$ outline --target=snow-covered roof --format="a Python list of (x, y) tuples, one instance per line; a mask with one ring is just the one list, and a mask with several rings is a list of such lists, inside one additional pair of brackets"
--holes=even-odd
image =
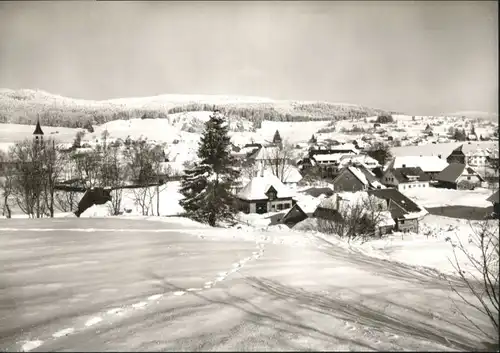
[(354, 155), (350, 154), (346, 154), (341, 156), (340, 161), (340, 165), (344, 165), (350, 162), (357, 162), (370, 167), (375, 166), (379, 166), (379, 165), (378, 161), (371, 157), (365, 154)]
[(313, 158), (318, 162), (319, 162), (340, 161), (341, 157), (345, 155), (343, 154), (335, 153), (337, 154), (315, 154)]
[(406, 168), (419, 167), (425, 172), (440, 172), (448, 166), (446, 159), (442, 159), (437, 156), (396, 156), (391, 165), (392, 169)]
[[(283, 168), (279, 168), (279, 169), (283, 169), (283, 174), (280, 179), (285, 183), (298, 183), (303, 178), (298, 168), (294, 166), (290, 165), (288, 165)], [(265, 176), (274, 175), (271, 167), (267, 166), (263, 171), (263, 175)]]
[(261, 147), (256, 153), (253, 157), (253, 159), (258, 160), (266, 160), (273, 159), (279, 156), (278, 151), (278, 147)]
[(358, 168), (354, 167), (348, 167), (348, 170), (352, 172), (356, 178), (358, 178), (364, 185), (368, 185), (369, 183), (364, 173), (361, 172)]
[(249, 200), (260, 200), (267, 199), (267, 192), (272, 186), (277, 192), (277, 198), (286, 198), (295, 196), (295, 193), (281, 182), (276, 176), (272, 175), (267, 175), (265, 176), (258, 176), (251, 179), (250, 181), (237, 195), (240, 199)]
[(484, 157), (489, 156), (489, 155), (488, 151), (484, 150), (480, 148), (476, 149), (478, 150), (473, 151), (470, 155), (471, 156), (475, 156), (479, 157), (482, 156)]
[(396, 223), (395, 222), (391, 215), (390, 211), (383, 211), (378, 214), (378, 225), (381, 226), (395, 226)]
[(306, 213), (308, 213), (313, 214), (316, 209), (321, 202), (322, 200), (326, 198), (326, 194), (322, 194), (321, 196), (315, 197), (310, 196), (306, 197), (301, 197), (297, 202), (298, 206)]

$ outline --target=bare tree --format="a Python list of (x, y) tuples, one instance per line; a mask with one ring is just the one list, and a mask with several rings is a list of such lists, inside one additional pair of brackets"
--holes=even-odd
[(269, 148), (266, 150), (267, 154), (264, 165), (265, 167), (269, 167), (273, 175), (275, 175), (281, 182), (285, 182), (289, 176), (292, 167), (293, 153), (293, 146), (286, 142), (284, 142), (278, 146)]
[[(83, 192), (70, 188), (68, 190), (60, 191), (56, 191), (54, 196), (55, 200), (56, 207), (60, 210), (64, 212), (71, 212), (77, 209), (80, 200)], [(78, 177), (79, 175), (76, 169), (76, 159), (69, 153), (60, 153), (58, 157), (61, 168), (61, 179), (64, 179), (66, 181), (72, 181), (74, 185), (72, 186), (82, 187), (81, 181)]]
[(11, 218), (11, 214), (12, 215), (9, 203), (10, 203), (10, 198), (12, 191), (12, 170), (9, 165), (9, 160), (7, 155), (4, 151), (0, 151), (0, 186), (1, 196), (3, 201), (2, 210), (2, 215), (6, 216), (7, 218)]
[(240, 175), (245, 178), (250, 179), (258, 175), (259, 171), (259, 165), (250, 161), (245, 161), (241, 164), (240, 171)]
[(99, 181), (101, 160), (101, 156), (100, 152), (95, 150), (89, 151), (77, 151), (73, 153), (72, 157), (75, 164), (75, 169), (77, 177), (83, 182), (85, 187), (88, 189), (99, 185)]
[[(479, 303), (474, 303), (464, 297), (454, 284), (450, 283), (452, 290), (468, 305), (479, 312), (488, 317), (491, 327), (491, 332), (487, 332), (474, 322), (470, 316), (466, 314), (456, 305), (457, 310), (480, 332), (498, 349), (499, 315), (499, 260), (500, 256), (499, 245), (499, 238), (498, 219), (480, 222), (478, 228), (471, 224), (472, 233), (469, 239), (470, 248), (464, 245), (462, 241), (457, 237), (457, 243), (452, 244), (453, 247), (454, 259), (450, 261), (452, 265), (459, 275), (462, 282), (477, 301)], [(471, 265), (475, 273), (467, 273), (463, 268), (458, 258), (457, 254), (463, 255), (467, 264)], [(472, 249), (477, 250), (476, 255)]]
[(60, 158), (59, 147), (53, 139), (49, 139), (45, 141), (45, 145), (41, 151), (41, 155), (40, 156), (45, 179), (44, 186), (44, 200), (47, 212), (49, 217), (54, 217), (56, 184), (60, 178), (64, 167), (62, 163), (63, 159)]
[[(143, 215), (149, 215), (153, 208), (153, 201), (156, 196), (157, 203), (157, 214), (159, 214), (159, 196), (160, 192), (159, 187), (162, 161), (164, 160), (163, 153), (163, 145), (157, 145), (155, 146), (145, 139), (141, 139), (130, 144), (123, 154), (127, 163), (128, 171), (132, 180), (138, 187), (133, 190), (135, 203), (140, 207)], [(150, 186), (156, 186), (154, 189)]]
[(380, 236), (379, 227), (383, 224), (384, 218), (384, 212), (387, 212), (387, 206), (384, 200), (382, 200), (372, 195), (364, 195), (355, 200), (339, 200), (337, 204), (338, 193), (333, 198), (325, 199), (320, 206), (324, 215), (319, 215), (318, 224), (318, 230), (327, 234), (335, 234), (342, 238), (347, 238), (349, 241), (358, 238), (365, 240), (375, 236)]
[(44, 194), (46, 180), (42, 157), (43, 149), (43, 145), (26, 139), (25, 141), (18, 142), (9, 149), (9, 158), (15, 167), (13, 174), (12, 187), (12, 193), (18, 206), (23, 212), (31, 217), (41, 218), (45, 212)]
[(107, 145), (107, 130), (103, 130), (103, 142), (99, 149), (101, 153), (100, 175), (99, 176), (100, 183), (103, 187), (110, 188), (111, 200), (109, 207), (112, 215), (118, 215), (121, 211), (121, 207), (123, 196), (123, 188), (125, 184), (125, 163), (122, 161), (120, 147), (119, 145)]

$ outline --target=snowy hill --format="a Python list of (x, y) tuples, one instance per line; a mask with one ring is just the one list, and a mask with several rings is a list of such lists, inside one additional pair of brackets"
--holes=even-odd
[(205, 95), (185, 95), (171, 94), (137, 98), (124, 98), (98, 101), (69, 98), (39, 90), (21, 89), (22, 90), (0, 89), (0, 123), (33, 124), (38, 115), (45, 126), (82, 127), (89, 122), (96, 126), (110, 121), (146, 118), (166, 118), (169, 114), (193, 111), (207, 111), (212, 109), (214, 105), (225, 112), (230, 118), (239, 117), (254, 121), (270, 120), (275, 121), (309, 121), (315, 119), (329, 120), (350, 117), (366, 117), (386, 113), (385, 111), (352, 104), (303, 101), (274, 100), (270, 98), (239, 96)]

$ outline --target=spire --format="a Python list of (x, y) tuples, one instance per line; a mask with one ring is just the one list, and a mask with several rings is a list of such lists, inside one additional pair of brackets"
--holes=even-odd
[(40, 125), (40, 121), (38, 117), (37, 120), (37, 122), (35, 130), (33, 134), (34, 135), (44, 135), (43, 131), (42, 130)]

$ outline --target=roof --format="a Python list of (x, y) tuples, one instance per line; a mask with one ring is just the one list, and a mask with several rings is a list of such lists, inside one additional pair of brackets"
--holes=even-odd
[[(303, 178), (298, 168), (292, 165), (287, 165), (283, 168), (281, 167), (278, 169), (283, 169), (282, 174), (281, 181), (282, 179), (284, 183), (298, 183)], [(265, 176), (274, 175), (272, 168), (273, 167), (267, 166), (265, 166), (263, 171), (263, 175)]]
[(360, 163), (366, 166), (367, 166), (371, 165), (375, 167), (379, 165), (378, 161), (371, 157), (365, 154), (354, 155), (352, 154), (345, 154), (340, 157), (340, 164), (343, 165), (351, 162), (355, 162)]
[[(323, 199), (327, 198), (326, 197), (325, 195), (321, 195), (318, 197), (310, 197), (302, 198), (296, 202), (296, 204), (292, 207), (298, 208), (304, 212), (305, 214), (312, 215), (316, 209)], [(291, 208), (287, 214), (291, 212)]]
[(278, 151), (278, 147), (262, 147), (250, 155), (248, 158), (256, 160), (263, 160), (274, 159), (278, 157), (279, 156)]
[(33, 135), (44, 135), (44, 134), (41, 128), (39, 119), (38, 118), (37, 123), (35, 129), (33, 133)]
[(359, 166), (351, 166), (344, 168), (338, 176), (337, 176), (333, 182), (334, 183), (337, 178), (339, 178), (342, 174), (346, 172), (350, 172), (356, 178), (364, 185), (369, 186), (378, 186), (376, 185), (378, 181), (374, 174), (370, 172), (367, 168), (362, 165)]
[(442, 159), (437, 156), (396, 156), (391, 163), (391, 167), (396, 169), (406, 167), (419, 167), (425, 172), (440, 172), (448, 166), (448, 162), (444, 159)]
[(499, 191), (498, 189), (496, 192), (491, 195), (491, 196), (487, 198), (487, 201), (494, 203), (498, 203), (500, 202)]
[[(420, 212), (424, 209), (418, 205), (398, 190), (393, 188), (389, 188), (385, 189), (377, 189), (366, 191), (370, 194), (385, 200), (391, 201), (397, 204), (404, 212), (409, 213)], [(391, 209), (391, 215), (393, 212)]]
[(455, 183), (460, 176), (464, 174), (468, 174), (477, 176), (481, 179), (483, 179), (475, 170), (468, 166), (464, 164), (456, 163), (452, 163), (435, 177), (437, 181), (442, 181), (446, 182)]
[(237, 195), (240, 199), (247, 200), (263, 200), (268, 198), (266, 194), (270, 187), (273, 187), (277, 192), (277, 198), (287, 198), (295, 196), (294, 192), (284, 185), (276, 176), (272, 175), (267, 175), (265, 176), (258, 176), (251, 179), (250, 181)]
[(391, 171), (394, 176), (400, 183), (404, 183), (411, 182), (409, 176), (416, 176), (418, 177), (417, 181), (430, 181), (430, 177), (426, 174), (423, 171), (420, 167), (408, 167), (406, 168), (402, 168), (392, 169)]
[(333, 191), (331, 188), (327, 187), (312, 187), (302, 191), (300, 192), (314, 197), (318, 197), (321, 195), (326, 195), (327, 197), (333, 195)]
[(340, 161), (340, 160), (344, 155), (340, 153), (337, 153), (333, 154), (316, 154), (312, 157), (315, 161), (319, 162), (336, 161)]
[(337, 209), (337, 202), (339, 202), (339, 208), (343, 209), (348, 206), (352, 206), (361, 204), (366, 201), (373, 200), (373, 196), (365, 191), (360, 191), (356, 192), (344, 192), (336, 193), (330, 197), (324, 199), (319, 203), (318, 207), (325, 209)]
[(391, 151), (394, 156), (409, 156), (432, 155), (436, 156), (441, 155), (443, 159), (449, 156), (453, 150), (461, 150), (465, 155), (469, 155), (477, 149), (480, 148), (487, 148), (498, 149), (498, 141), (470, 141), (465, 143), (450, 142), (434, 144), (430, 143), (422, 145), (414, 145), (391, 148)]
[(378, 218), (377, 226), (395, 226), (395, 222), (391, 213), (389, 212), (391, 211), (383, 211), (379, 213)]

